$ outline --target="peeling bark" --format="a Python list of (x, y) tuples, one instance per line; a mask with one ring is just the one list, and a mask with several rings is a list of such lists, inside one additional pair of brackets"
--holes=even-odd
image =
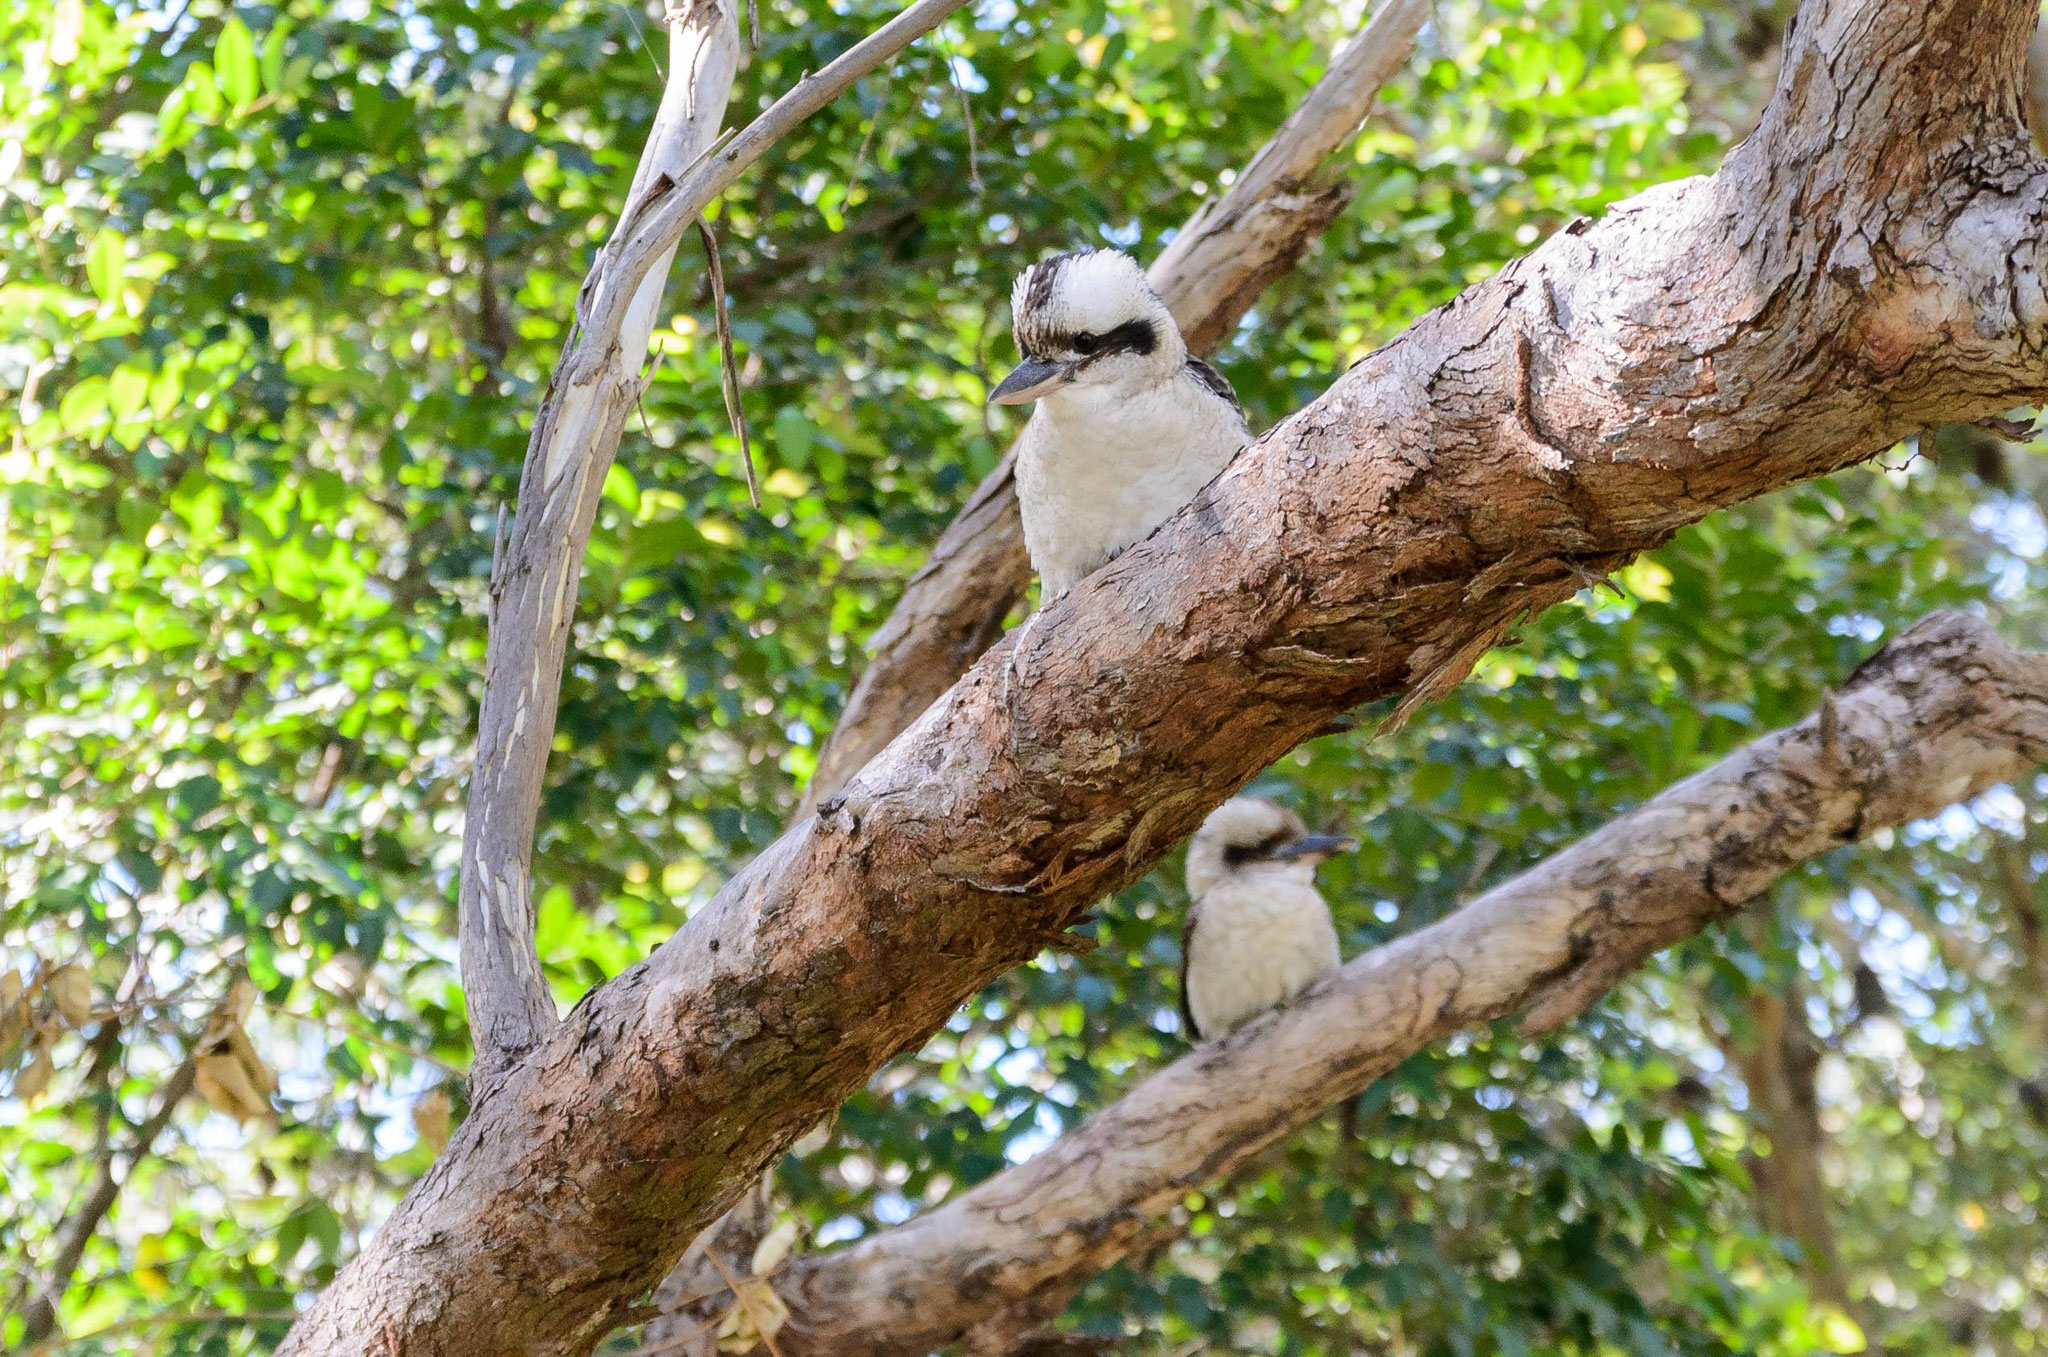
[[(1352, 960), (1330, 981), (1218, 1043), (1204, 1044), (1032, 1158), (928, 1214), (838, 1252), (797, 1261), (777, 1281), (795, 1316), (778, 1336), (779, 1357), (897, 1357), (935, 1350), (1048, 1294), (1061, 1298), (1122, 1257), (1173, 1203), (1219, 1179), (1440, 1038), (1521, 1011), (1542, 1030), (1567, 1022), (1657, 950), (1731, 916), (1804, 860), (2022, 774), (2048, 755), (2048, 655), (2015, 652), (1979, 621), (1939, 613), (1882, 649), (1815, 717), (1755, 742), (1431, 926)], [(1819, 1144), (1808, 1068), (1779, 1058), (1792, 1042), (1780, 1002), (1771, 1036), (1769, 1097), (1774, 1160)], [(1789, 1222), (1827, 1280), (1834, 1236), (1825, 1214)]]
[[(1177, 517), (1042, 612), (1023, 640), (1001, 644), (833, 798), (771, 846), (650, 959), (589, 994), (473, 1111), (445, 1152), (288, 1340), (285, 1352), (394, 1357), (586, 1352), (760, 1172), (891, 1056), (922, 1041), (987, 980), (1061, 937), (1090, 904), (1147, 872), (1220, 801), (1343, 710), (1399, 692), (1408, 706), (1446, 691), (1505, 629), (1714, 510), (1850, 464), (1929, 424), (2048, 397), (2048, 308), (2039, 225), (2048, 179), (2020, 121), (2019, 86), (2032, 0), (1808, 0), (1764, 124), (1716, 176), (1667, 185), (1570, 229), (1411, 328), (1261, 440)], [(1418, 1013), (1480, 1013), (1513, 996), (1455, 967), (1431, 969)], [(1560, 1020), (1615, 979), (1568, 948), (1538, 1020)], [(1675, 937), (1667, 900), (1602, 908), (1645, 952)], [(1725, 907), (1744, 888), (1738, 862), (1717, 862), (1703, 887)], [(1970, 785), (1967, 762), (1936, 806)], [(1881, 786), (1863, 804), (1872, 818), (1888, 807)], [(1619, 944), (1584, 955), (1613, 965)]]

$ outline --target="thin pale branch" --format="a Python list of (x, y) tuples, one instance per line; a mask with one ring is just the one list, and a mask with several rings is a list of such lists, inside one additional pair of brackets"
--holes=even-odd
[[(646, 379), (640, 369), (681, 234), (728, 185), (812, 113), (962, 6), (966, 0), (920, 0), (815, 75), (810, 75), (729, 141), (717, 136), (740, 56), (735, 0), (670, 0), (671, 55), (667, 88), (613, 237), (602, 249), (579, 295), (577, 326), (534, 423), (509, 542), (493, 573), (491, 633), (464, 845), (459, 905), (464, 992), (477, 1052), (472, 1077), (479, 1098), (556, 1027), (554, 1004), (534, 950), (530, 866), (541, 788), (553, 738), (560, 681), (584, 554), (604, 479), (629, 411), (636, 407)], [(753, 498), (751, 451), (738, 411), (736, 385), (727, 373), (725, 391), (741, 440)]]
[[(459, 901), (461, 971), (476, 1056), (472, 1076), (476, 1095), (486, 1096), (500, 1075), (555, 1028), (555, 1008), (534, 947), (529, 871), (541, 789), (553, 737), (560, 678), (585, 548), (605, 473), (614, 455), (627, 412), (638, 403), (643, 359), (667, 273), (668, 258), (624, 285), (613, 264), (614, 245), (606, 244), (584, 284), (584, 296), (623, 295), (633, 308), (627, 333), (615, 329), (602, 351), (592, 352), (590, 334), (571, 341), (535, 420), (509, 533), (501, 526), (494, 552), (485, 682), (464, 836)], [(634, 179), (634, 195), (683, 172), (715, 144), (738, 64), (738, 35), (732, 0), (671, 0), (668, 11), (671, 45), (668, 83)]]
[(815, 74), (808, 74), (735, 137), (719, 152), (666, 186), (651, 182), (640, 196), (630, 197), (624, 220), (634, 226), (619, 255), (618, 274), (623, 286), (612, 290), (585, 321), (592, 338), (601, 344), (617, 333), (631, 289), (657, 259), (674, 250), (683, 233), (711, 202), (781, 139), (843, 92), (966, 4), (968, 0), (919, 0)]

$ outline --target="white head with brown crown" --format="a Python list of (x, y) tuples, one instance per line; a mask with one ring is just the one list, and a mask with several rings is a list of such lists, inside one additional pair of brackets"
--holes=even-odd
[(1327, 858), (1356, 845), (1347, 837), (1309, 833), (1300, 817), (1292, 810), (1273, 801), (1252, 797), (1236, 797), (1214, 810), (1189, 842), (1185, 877), (1190, 898), (1198, 900), (1228, 875), (1275, 872), (1312, 881), (1317, 865)]
[(1151, 385), (1174, 376), (1186, 364), (1187, 352), (1175, 322), (1134, 259), (1118, 250), (1099, 249), (1051, 257), (1031, 266), (1017, 280), (1011, 293), (1013, 329), (1022, 361), (990, 394), (991, 403), (1017, 404), (1053, 396), (1064, 389)]

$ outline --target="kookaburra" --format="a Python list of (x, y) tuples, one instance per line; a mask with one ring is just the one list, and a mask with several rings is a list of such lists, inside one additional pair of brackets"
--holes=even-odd
[(1182, 1019), (1191, 1040), (1219, 1038), (1254, 1015), (1288, 1000), (1337, 969), (1340, 960), (1337, 938), (1329, 911), (1313, 880), (1316, 867), (1325, 858), (1356, 845), (1347, 838), (1309, 833), (1296, 813), (1271, 801), (1240, 796), (1215, 810), (1190, 841), (1185, 872), (1191, 902), (1183, 934), (1181, 982)]
[(992, 403), (1038, 402), (1017, 445), (1016, 484), (1028, 554), (1040, 580), (1043, 605), (1144, 537), (1193, 497), (1250, 441), (1245, 415), (1226, 379), (1188, 351), (1172, 317), (1134, 260), (1117, 250), (1096, 250), (1057, 256), (1035, 264), (1016, 281), (1012, 294), (1013, 329), (1022, 360), (988, 397)]

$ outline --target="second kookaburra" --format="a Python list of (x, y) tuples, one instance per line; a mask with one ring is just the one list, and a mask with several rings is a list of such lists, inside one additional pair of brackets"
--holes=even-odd
[(1250, 441), (1245, 415), (1226, 379), (1188, 351), (1170, 314), (1132, 258), (1116, 250), (1095, 250), (1052, 257), (1028, 268), (1012, 288), (1013, 329), (1022, 360), (988, 397), (993, 404), (1038, 403), (1017, 444), (1016, 481), (1026, 546), (1046, 603), (1141, 539), (1192, 498)]
[(1308, 833), (1296, 813), (1271, 801), (1240, 796), (1215, 809), (1190, 842), (1185, 873), (1191, 902), (1183, 934), (1181, 985), (1182, 1019), (1191, 1040), (1215, 1040), (1258, 1013), (1285, 1002), (1338, 968), (1340, 958), (1337, 937), (1329, 911), (1313, 880), (1319, 862), (1355, 844), (1346, 838)]

